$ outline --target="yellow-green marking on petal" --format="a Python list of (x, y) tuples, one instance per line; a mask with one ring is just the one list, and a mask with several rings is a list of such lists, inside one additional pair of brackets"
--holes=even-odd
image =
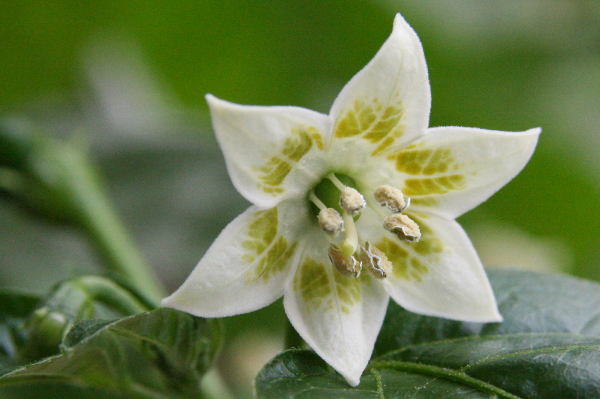
[(428, 265), (439, 260), (438, 256), (444, 251), (444, 243), (435, 234), (433, 230), (424, 222), (424, 218), (411, 213), (410, 217), (414, 219), (419, 225), (421, 230), (422, 236), (419, 242), (408, 245), (402, 244), (390, 239), (385, 238), (379, 243), (376, 246), (387, 255), (388, 259), (393, 265), (393, 272), (394, 276), (400, 279), (422, 281), (422, 277), (430, 271)]
[[(359, 279), (346, 277), (339, 273), (333, 273), (337, 296), (340, 299), (341, 311), (349, 315), (351, 311), (349, 307), (361, 299), (360, 290)], [(328, 309), (334, 308), (333, 298), (330, 298), (330, 302), (328, 305)]]
[(264, 166), (259, 167), (254, 169), (259, 173), (259, 178), (262, 182), (257, 185), (265, 192), (275, 195), (283, 193), (286, 190), (281, 186), (295, 164), (301, 160), (311, 149), (314, 143), (321, 151), (323, 148), (322, 137), (316, 128), (309, 126), (310, 127), (297, 128), (292, 130), (291, 134), (285, 141), (280, 155), (271, 157)]
[(296, 291), (300, 292), (304, 301), (313, 305), (308, 309), (321, 307), (327, 299), (331, 297), (332, 289), (329, 275), (324, 264), (318, 263), (310, 258), (306, 258), (299, 268), (294, 279), (294, 287)]
[(411, 204), (414, 205), (427, 206), (431, 207), (435, 206), (439, 204), (438, 200), (432, 197), (416, 197), (411, 199)]
[(373, 144), (379, 144), (377, 148), (373, 151), (372, 155), (376, 155), (383, 151), (393, 144), (395, 140), (404, 134), (404, 126), (399, 123), (403, 115), (402, 101), (397, 101), (396, 104), (385, 106), (376, 98), (370, 104), (366, 104), (358, 99), (354, 101), (353, 107), (340, 116), (336, 122), (334, 129), (334, 135), (338, 138), (347, 138), (362, 135), (362, 138)]
[(296, 241), (289, 245), (286, 239), (282, 235), (277, 239), (278, 227), (278, 211), (276, 207), (272, 209), (258, 212), (253, 215), (254, 220), (249, 225), (247, 234), (249, 239), (242, 242), (242, 247), (248, 251), (241, 258), (246, 262), (251, 263), (258, 261), (255, 268), (253, 268), (249, 277), (251, 281), (260, 278), (265, 282), (272, 276), (282, 271), (288, 263), (296, 248)]
[(388, 159), (395, 161), (397, 171), (413, 175), (431, 175), (441, 173), (445, 173), (452, 168), (455, 170), (458, 168), (453, 157), (450, 149), (422, 149), (418, 150), (415, 149), (411, 150), (403, 150), (388, 156)]
[(282, 271), (288, 263), (296, 248), (297, 244), (295, 241), (290, 245), (288, 245), (287, 240), (281, 236), (280, 236), (264, 257), (260, 259), (260, 261), (256, 267), (255, 272), (256, 277), (262, 278), (264, 282), (267, 282), (270, 277)]
[[(323, 310), (332, 310), (336, 305), (335, 297), (338, 297), (341, 311), (347, 314), (351, 312), (350, 307), (360, 300), (360, 289), (359, 280), (355, 278), (348, 278), (343, 276), (339, 273), (329, 273), (324, 264), (317, 262), (310, 258), (306, 258), (300, 267), (294, 279), (294, 286), (296, 291), (300, 292), (303, 299), (307, 304), (309, 310), (323, 308)], [(333, 280), (330, 278), (333, 274)]]
[(405, 180), (403, 189), (401, 191), (408, 196), (414, 196), (434, 194), (444, 194), (451, 191), (465, 189), (464, 176), (460, 174), (453, 174), (451, 175), (443, 176), (432, 178), (410, 179)]
[(431, 271), (427, 265), (437, 260), (438, 255), (444, 251), (444, 244), (427, 225), (424, 221), (422, 217), (416, 217), (413, 213), (409, 216), (414, 219), (419, 225), (421, 230), (422, 236), (420, 241), (409, 245), (402, 244), (388, 238), (383, 238), (383, 240), (375, 245), (385, 253), (389, 260), (393, 265), (393, 272), (394, 276), (401, 279), (421, 281), (423, 276)]
[(428, 256), (435, 255), (441, 253), (444, 249), (444, 245), (443, 241), (436, 236), (433, 230), (428, 226), (424, 220), (423, 216), (416, 216), (412, 213), (410, 213), (410, 217), (412, 218), (419, 224), (422, 235), (422, 239), (410, 247), (418, 254), (424, 256)]

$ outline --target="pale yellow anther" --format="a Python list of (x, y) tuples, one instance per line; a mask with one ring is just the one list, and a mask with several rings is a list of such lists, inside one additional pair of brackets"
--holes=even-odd
[(404, 196), (400, 190), (394, 187), (388, 185), (384, 185), (378, 188), (377, 188), (374, 194), (375, 199), (383, 206), (386, 206), (394, 212), (401, 212), (407, 208), (410, 203), (410, 199), (406, 200)]
[(338, 247), (332, 244), (331, 244), (329, 248), (328, 253), (330, 259), (335, 268), (343, 275), (347, 277), (359, 277), (362, 267), (361, 263), (353, 256), (348, 256)]
[(319, 211), (318, 217), (318, 221), (321, 228), (326, 232), (330, 234), (334, 237), (337, 237), (342, 230), (344, 225), (343, 219), (339, 212), (332, 208), (324, 208)]
[(347, 186), (342, 189), (341, 193), (340, 202), (340, 207), (352, 215), (356, 215), (366, 206), (366, 202), (363, 196), (355, 189)]
[(385, 219), (383, 225), (385, 229), (396, 234), (400, 239), (406, 241), (415, 242), (419, 241), (421, 235), (419, 227), (414, 221), (407, 216), (399, 213), (395, 213)]
[(393, 266), (384, 253), (368, 242), (366, 242), (365, 246), (360, 248), (359, 259), (362, 265), (364, 265), (376, 278), (383, 279), (392, 272)]

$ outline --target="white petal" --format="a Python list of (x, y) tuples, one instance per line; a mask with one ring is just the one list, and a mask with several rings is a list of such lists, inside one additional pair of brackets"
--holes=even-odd
[(406, 144), (423, 135), (428, 127), (431, 99), (427, 68), (421, 43), (417, 35), (399, 14), (395, 18), (393, 32), (375, 56), (343, 89), (333, 104), (330, 114), (334, 122), (332, 150), (343, 148), (346, 142), (353, 141), (375, 155)]
[(380, 283), (367, 273), (363, 273), (359, 278), (345, 277), (335, 270), (326, 255), (327, 244), (314, 240), (307, 245), (294, 277), (286, 289), (284, 297), (284, 306), (289, 319), (302, 338), (328, 363), (346, 379), (350, 385), (355, 386), (360, 382), (360, 378), (372, 354), (374, 343), (383, 322), (389, 297)]
[(374, 243), (380, 250), (384, 251), (394, 267), (393, 271), (384, 282), (389, 294), (398, 304), (415, 313), (473, 322), (495, 322), (503, 320), (498, 311), (494, 295), (482, 265), (468, 237), (457, 222), (432, 215), (423, 215), (408, 212), (408, 215), (419, 224), (423, 236), (418, 243), (405, 243), (389, 235), (383, 236)]
[[(428, 213), (434, 213), (453, 219), (483, 202), (507, 183), (521, 171), (530, 158), (535, 148), (541, 129), (537, 128), (522, 132), (507, 132), (458, 127), (441, 127), (430, 129), (425, 137), (405, 148), (391, 154), (387, 158), (395, 163), (395, 169), (399, 174), (388, 183), (397, 186), (407, 196), (411, 198), (411, 209)], [(507, 204), (508, 208), (515, 204)]]
[(323, 166), (319, 160), (323, 151), (323, 143), (329, 139), (331, 122), (328, 116), (299, 107), (276, 107), (244, 106), (231, 103), (207, 95), (212, 117), (213, 126), (225, 158), (228, 170), (234, 185), (247, 200), (262, 208), (272, 207), (285, 199), (300, 195), (304, 196), (308, 190), (323, 174)]
[(239, 216), (225, 228), (187, 279), (177, 291), (162, 301), (162, 305), (180, 310), (202, 317), (223, 317), (257, 310), (273, 302), (283, 294), (286, 279), (293, 271), (303, 244), (299, 240), (300, 233), (306, 235), (309, 230), (306, 225), (307, 216), (302, 207), (288, 201), (268, 210), (260, 210), (256, 207), (252, 207)]

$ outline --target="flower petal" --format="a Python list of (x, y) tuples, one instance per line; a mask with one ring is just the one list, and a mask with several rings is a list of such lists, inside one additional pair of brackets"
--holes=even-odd
[[(239, 216), (225, 228), (187, 279), (177, 291), (161, 302), (163, 306), (178, 309), (202, 317), (223, 317), (257, 310), (273, 302), (283, 294), (286, 277), (294, 270), (302, 244), (298, 239), (299, 233), (307, 234), (309, 230), (305, 224), (307, 217), (304, 210), (295, 203), (287, 201), (272, 209), (261, 210), (253, 206)], [(288, 225), (293, 226), (295, 230), (289, 230)]]
[(483, 202), (518, 174), (529, 160), (535, 148), (541, 129), (537, 128), (522, 132), (507, 132), (458, 127), (441, 127), (430, 129), (425, 137), (405, 148), (388, 155), (387, 159), (395, 163), (395, 169), (399, 174), (393, 180), (406, 196), (411, 198), (411, 209), (428, 213), (435, 213), (453, 219)]
[(482, 265), (467, 235), (457, 222), (433, 215), (426, 215), (409, 212), (407, 213), (420, 227), (422, 235), (420, 242), (414, 243), (401, 242), (394, 236), (382, 234), (379, 239), (374, 241), (374, 245), (385, 253), (393, 265), (393, 271), (384, 282), (390, 296), (399, 304), (410, 311), (422, 314), (474, 322), (493, 322), (503, 320), (498, 312), (494, 295)]
[(318, 354), (347, 380), (350, 385), (355, 386), (360, 382), (360, 377), (369, 361), (376, 338), (383, 322), (389, 297), (379, 282), (365, 272), (358, 278), (346, 277), (334, 269), (326, 255), (326, 245), (316, 240), (311, 240), (307, 245), (293, 279), (286, 289), (284, 297), (284, 306), (291, 323), (301, 336)]
[(331, 122), (328, 116), (299, 107), (275, 107), (243, 106), (220, 100), (208, 94), (207, 99), (210, 106), (214, 130), (225, 157), (228, 170), (234, 185), (247, 200), (262, 208), (273, 207), (283, 200), (300, 194), (304, 196), (309, 187), (323, 174), (320, 156), (314, 155), (323, 151), (323, 142), (329, 139)]
[(431, 99), (427, 68), (421, 43), (417, 35), (399, 14), (395, 18), (393, 32), (375, 56), (343, 89), (333, 104), (330, 114), (334, 121), (332, 151), (337, 147), (343, 148), (346, 141), (353, 141), (362, 146), (375, 155), (383, 153), (389, 149), (401, 147), (423, 135), (428, 127)]

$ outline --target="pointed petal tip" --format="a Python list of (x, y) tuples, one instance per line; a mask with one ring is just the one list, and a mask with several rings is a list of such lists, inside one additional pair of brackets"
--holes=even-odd
[(536, 135), (540, 135), (542, 131), (542, 128), (540, 127), (536, 127), (528, 130), (524, 132), (527, 133), (534, 134)]
[(212, 112), (216, 107), (221, 107), (227, 105), (233, 105), (227, 101), (220, 99), (213, 95), (209, 93), (205, 95), (205, 98)]
[(177, 291), (175, 291), (175, 292), (161, 300), (161, 307), (169, 308), (187, 312), (190, 313), (188, 310), (184, 310), (183, 308), (178, 302), (176, 297)]
[(414, 30), (406, 20), (400, 13), (397, 13), (394, 19), (393, 28), (392, 34), (396, 33), (400, 33), (403, 31), (408, 31), (418, 37), (415, 31)]
[(396, 13), (393, 25), (394, 29), (400, 25), (403, 24), (407, 24), (406, 20), (405, 19), (400, 13)]
[(161, 307), (167, 307), (171, 308), (172, 307), (170, 302), (171, 296), (168, 297), (164, 298), (163, 298), (160, 303)]
[(344, 376), (344, 377), (346, 381), (351, 387), (355, 387), (359, 385), (360, 383), (360, 378), (362, 374), (363, 373), (361, 371), (361, 375), (357, 376), (359, 377), (354, 376), (350, 377), (351, 376)]
[[(471, 316), (473, 317), (465, 316), (461, 320), (467, 322), (484, 323), (499, 323), (503, 321), (503, 318), (499, 312), (497, 307), (495, 305), (493, 309), (488, 309), (484, 310), (478, 314)], [(455, 319), (455, 316), (450, 318)]]

